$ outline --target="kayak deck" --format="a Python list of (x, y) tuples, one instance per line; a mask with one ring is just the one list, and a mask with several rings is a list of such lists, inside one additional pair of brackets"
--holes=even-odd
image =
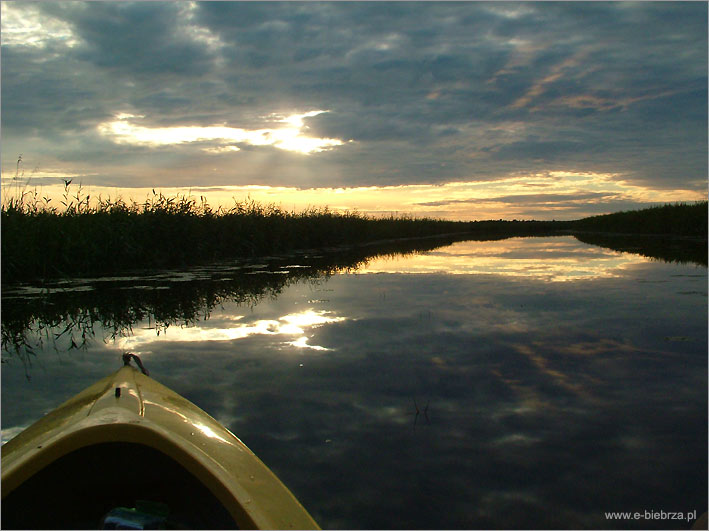
[(182, 528), (199, 528), (318, 529), (317, 524), (279, 479), (235, 436), (197, 406), (130, 366), (126, 366), (72, 398), (4, 445), (2, 449), (2, 527), (67, 528), (96, 527), (104, 514), (113, 507), (133, 507), (142, 499), (169, 507), (168, 522)]

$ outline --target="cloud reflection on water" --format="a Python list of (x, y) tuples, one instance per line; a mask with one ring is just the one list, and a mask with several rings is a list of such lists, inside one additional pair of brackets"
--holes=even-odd
[(401, 273), (492, 274), (513, 277), (525, 277), (558, 282), (597, 278), (618, 277), (626, 267), (646, 262), (641, 256), (581, 244), (571, 236), (560, 237), (512, 238), (496, 241), (470, 241), (458, 242), (446, 247), (409, 257), (396, 256), (376, 259), (357, 272), (364, 273)]
[[(299, 282), (287, 285), (276, 295), (247, 303), (221, 300), (205, 318), (164, 330), (134, 328), (135, 335), (108, 346), (144, 351), (151, 374), (213, 415), (235, 433), (288, 485), (324, 528), (607, 528), (603, 510), (705, 510), (707, 403), (706, 268), (653, 262), (641, 257), (600, 249), (564, 237), (461, 243), (401, 259), (374, 259), (354, 274), (336, 274), (317, 283)], [(56, 361), (48, 354), (32, 383), (38, 392), (29, 394), (15, 363), (3, 366), (3, 428), (27, 424), (26, 412), (6, 405), (20, 402), (43, 413), (48, 392), (77, 379), (93, 379), (74, 359)], [(81, 363), (104, 364), (93, 372), (113, 370), (113, 358), (99, 341)], [(642, 522), (644, 526), (662, 527), (668, 522)]]
[[(227, 319), (206, 321), (200, 326), (187, 326), (165, 329), (161, 335), (151, 328), (146, 328), (134, 331), (132, 335), (118, 339), (114, 346), (123, 351), (129, 351), (140, 354), (148, 353), (152, 345), (159, 341), (182, 342), (230, 341), (246, 338), (253, 335), (274, 335), (297, 336), (294, 340), (285, 342), (285, 344), (301, 348), (309, 348), (315, 350), (330, 350), (324, 347), (309, 344), (307, 333), (312, 329), (324, 324), (344, 321), (344, 317), (331, 316), (329, 311), (308, 309), (302, 312), (285, 315), (276, 319), (254, 321), (241, 323), (246, 315), (229, 315)], [(233, 321), (233, 325), (227, 328), (212, 326), (224, 321)]]

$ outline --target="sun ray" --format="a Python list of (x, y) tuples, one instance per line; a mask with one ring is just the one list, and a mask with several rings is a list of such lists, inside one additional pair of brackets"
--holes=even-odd
[(100, 134), (119, 144), (144, 145), (153, 147), (201, 142), (212, 142), (210, 146), (203, 148), (206, 153), (221, 153), (240, 150), (237, 144), (245, 144), (255, 146), (272, 146), (279, 149), (307, 155), (324, 151), (345, 144), (341, 139), (312, 137), (304, 133), (307, 128), (302, 119), (327, 112), (322, 110), (318, 110), (299, 114), (288, 115), (278, 120), (284, 126), (276, 128), (248, 129), (223, 125), (197, 126), (153, 127), (141, 125), (135, 121), (146, 117), (122, 112), (115, 115), (113, 120), (98, 124), (97, 129)]

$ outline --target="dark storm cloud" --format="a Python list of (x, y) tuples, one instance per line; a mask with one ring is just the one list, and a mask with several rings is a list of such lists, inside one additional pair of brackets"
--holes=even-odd
[[(309, 157), (277, 153), (299, 172), (261, 173), (261, 183), (301, 185), (293, 176), (311, 172), (310, 184), (365, 185), (480, 180), (516, 172), (561, 169), (613, 172), (630, 181), (659, 188), (705, 188), (707, 169), (707, 5), (702, 3), (563, 2), (559, 3), (405, 2), (362, 3), (242, 2), (167, 3), (157, 2), (33, 3), (42, 14), (69, 26), (78, 44), (37, 47), (3, 43), (3, 134), (7, 149), (20, 149), (30, 134), (57, 158), (74, 158), (63, 151), (68, 138), (87, 143), (90, 160), (76, 148), (76, 161), (100, 164), (113, 159), (110, 139), (97, 138), (95, 127), (118, 112), (132, 112), (144, 127), (224, 124), (251, 129), (264, 128), (264, 115), (329, 110), (304, 120), (310, 135), (355, 142)], [(247, 184), (254, 174), (223, 171), (216, 175), (194, 174), (200, 184)], [(250, 160), (249, 148), (233, 156), (235, 168)], [(180, 165), (190, 146), (176, 150), (171, 164)], [(122, 146), (123, 150), (140, 154), (145, 148)], [(326, 162), (329, 171), (317, 173), (318, 163)], [(192, 155), (208, 158), (195, 144)]]
[(80, 70), (83, 66), (80, 62), (65, 58), (61, 61), (53, 60), (45, 60), (45, 51), (32, 48), (2, 46), (2, 125), (5, 135), (39, 133), (39, 129), (51, 132), (69, 131), (74, 132), (84, 130), (86, 124), (103, 120), (111, 116), (105, 100), (110, 98), (112, 91), (109, 87), (103, 87), (89, 72), (79, 76), (67, 75), (67, 68)]
[(210, 55), (202, 46), (187, 40), (179, 28), (181, 15), (179, 6), (170, 3), (154, 2), (100, 2), (87, 4), (71, 3), (58, 6), (49, 2), (41, 5), (44, 11), (63, 18), (72, 25), (75, 34), (85, 42), (77, 51), (77, 56), (91, 65), (131, 75), (149, 74), (156, 75), (168, 73), (181, 76), (196, 76), (206, 74), (209, 70)]

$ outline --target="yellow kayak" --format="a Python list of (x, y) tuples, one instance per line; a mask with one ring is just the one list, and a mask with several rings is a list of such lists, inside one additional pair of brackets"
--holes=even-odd
[(318, 525), (287, 488), (236, 436), (195, 405), (126, 363), (124, 367), (81, 392), (25, 430), (2, 447), (2, 528), (74, 528), (134, 529), (155, 528), (202, 529), (238, 528), (265, 529), (318, 529)]

